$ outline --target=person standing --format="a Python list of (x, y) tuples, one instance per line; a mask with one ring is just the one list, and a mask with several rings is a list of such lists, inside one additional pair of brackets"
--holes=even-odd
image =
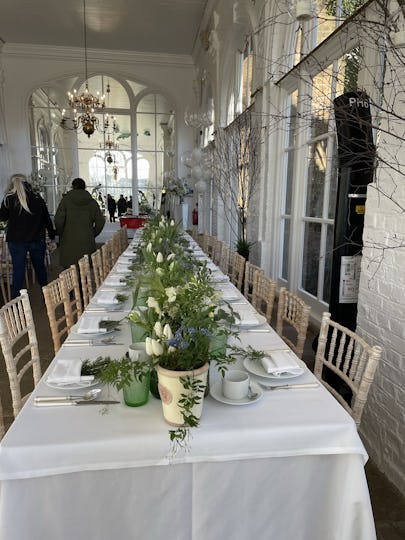
[(95, 237), (99, 235), (103, 228), (105, 223), (105, 219), (97, 202), (86, 189), (86, 185), (84, 180), (80, 178), (75, 178), (72, 183), (72, 190), (64, 195), (57, 209), (55, 216), (55, 226), (60, 238), (60, 264), (66, 268), (73, 264), (76, 264), (81, 257), (86, 254), (91, 255), (96, 249)]
[(127, 209), (127, 202), (122, 193), (119, 198), (117, 203), (118, 213), (118, 217), (121, 217), (121, 215), (125, 214)]
[(115, 222), (115, 213), (117, 205), (115, 200), (109, 193), (107, 196), (107, 207), (109, 214), (110, 218), (110, 222)]
[(51, 250), (56, 248), (55, 240), (55, 231), (44, 199), (39, 195), (34, 193), (31, 185), (27, 180), (26, 176), (21, 174), (11, 176), (10, 183), (0, 208), (0, 221), (7, 221), (6, 239), (12, 260), (13, 270), (11, 293), (12, 299), (18, 296), (23, 286), (25, 276), (27, 253), (29, 253), (38, 283), (42, 287), (48, 283), (47, 272), (45, 264), (46, 247), (45, 230), (47, 230), (51, 242), (49, 246)]

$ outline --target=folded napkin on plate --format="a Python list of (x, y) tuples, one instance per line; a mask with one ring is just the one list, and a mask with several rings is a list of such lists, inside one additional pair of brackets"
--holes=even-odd
[(240, 325), (247, 326), (257, 325), (259, 322), (259, 320), (257, 316), (254, 312), (246, 310), (239, 310), (237, 312), (239, 316), (240, 320), (238, 321), (237, 319), (236, 323)]
[(99, 291), (97, 295), (96, 300), (97, 304), (118, 304), (118, 301), (116, 297), (117, 293), (114, 291)]
[(123, 276), (124, 275), (117, 274), (113, 274), (108, 276), (104, 283), (107, 285), (112, 286), (121, 286), (125, 285), (125, 280)]
[(221, 298), (224, 300), (234, 300), (239, 298), (240, 296), (239, 292), (232, 286), (230, 284), (226, 284), (221, 287), (220, 294), (221, 292)]
[(115, 268), (114, 269), (116, 273), (121, 274), (126, 274), (130, 272), (130, 271), (127, 265), (123, 264), (117, 264)]
[(303, 372), (303, 368), (299, 366), (293, 355), (291, 351), (287, 350), (279, 350), (275, 351), (268, 351), (265, 353), (269, 356), (262, 358), (261, 362), (264, 369), (267, 373), (273, 375), (278, 376), (284, 373), (299, 375)]
[(82, 360), (78, 358), (74, 359), (61, 359), (57, 360), (56, 364), (50, 375), (49, 375), (46, 382), (53, 384), (61, 384), (59, 385), (87, 382), (94, 380), (94, 376), (91, 375), (87, 376), (81, 376)]
[(80, 320), (77, 329), (77, 333), (83, 334), (107, 332), (107, 328), (100, 328), (99, 324), (102, 320), (106, 320), (109, 318), (105, 316), (91, 317), (83, 316)]

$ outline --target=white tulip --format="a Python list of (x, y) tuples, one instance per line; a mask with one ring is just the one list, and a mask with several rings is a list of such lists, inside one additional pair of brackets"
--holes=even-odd
[(151, 339), (152, 351), (154, 356), (161, 356), (163, 353), (164, 352), (163, 347), (160, 342), (154, 339)]
[(157, 337), (162, 337), (163, 333), (163, 329), (161, 324), (160, 321), (157, 321), (154, 325), (153, 329)]
[(176, 299), (176, 289), (173, 287), (169, 287), (165, 289), (165, 292), (169, 303), (173, 303)]
[(153, 243), (149, 242), (146, 248), (147, 253), (148, 252), (151, 252), (152, 250), (152, 244)]
[(161, 314), (161, 309), (156, 299), (152, 297), (148, 297), (147, 302), (148, 307), (155, 309), (155, 310), (157, 314)]
[(174, 253), (170, 253), (167, 258), (167, 261), (169, 261), (173, 260), (176, 256)]
[(170, 225), (173, 226), (175, 225), (175, 223), (173, 219), (170, 221)]
[(173, 334), (170, 325), (167, 323), (166, 323), (163, 329), (163, 334), (167, 339), (168, 340), (173, 338)]
[(156, 262), (160, 264), (161, 263), (163, 262), (164, 258), (163, 259), (163, 254), (160, 252), (159, 252), (156, 258)]
[(152, 341), (150, 337), (146, 337), (145, 342), (146, 353), (149, 357), (150, 356), (153, 354), (152, 345)]

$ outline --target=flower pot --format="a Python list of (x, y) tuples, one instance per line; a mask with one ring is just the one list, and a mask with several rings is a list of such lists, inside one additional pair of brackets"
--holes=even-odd
[(133, 379), (129, 385), (123, 387), (123, 391), (124, 401), (126, 405), (133, 407), (138, 407), (146, 404), (149, 398), (150, 380), (150, 370), (145, 374), (144, 374), (138, 378)]
[[(165, 369), (158, 365), (157, 367), (159, 392), (162, 403), (164, 417), (167, 423), (174, 426), (184, 426), (184, 421), (181, 408), (177, 402), (181, 399), (181, 395), (187, 392), (184, 388), (180, 380), (181, 377), (189, 376), (200, 380), (205, 387), (207, 383), (207, 379), (209, 366), (208, 362), (198, 369), (187, 371), (174, 371)], [(193, 407), (192, 414), (198, 419), (201, 417), (203, 405), (204, 390), (201, 391), (201, 401)]]

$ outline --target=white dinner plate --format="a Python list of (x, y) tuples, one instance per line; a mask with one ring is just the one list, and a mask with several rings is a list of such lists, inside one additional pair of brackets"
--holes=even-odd
[(50, 383), (46, 380), (45, 379), (45, 384), (49, 387), (54, 389), (67, 391), (70, 390), (77, 390), (85, 388), (90, 388), (98, 386), (100, 386), (101, 382), (96, 380), (90, 381), (86, 381), (82, 383), (59, 384), (55, 383)]
[(247, 397), (242, 399), (236, 400), (229, 399), (224, 396), (222, 392), (222, 380), (213, 384), (210, 389), (210, 395), (216, 400), (224, 404), (236, 406), (252, 404), (258, 401), (263, 395), (263, 391), (257, 383), (251, 382), (250, 386), (252, 394), (257, 394), (252, 400)]
[(277, 375), (267, 373), (259, 360), (255, 361), (248, 358), (246, 358), (243, 363), (246, 370), (251, 373), (260, 377), (276, 380), (290, 379), (301, 376), (305, 372), (306, 364), (300, 359), (296, 359), (297, 363), (301, 369), (301, 373), (295, 374), (288, 373), (288, 372)]

